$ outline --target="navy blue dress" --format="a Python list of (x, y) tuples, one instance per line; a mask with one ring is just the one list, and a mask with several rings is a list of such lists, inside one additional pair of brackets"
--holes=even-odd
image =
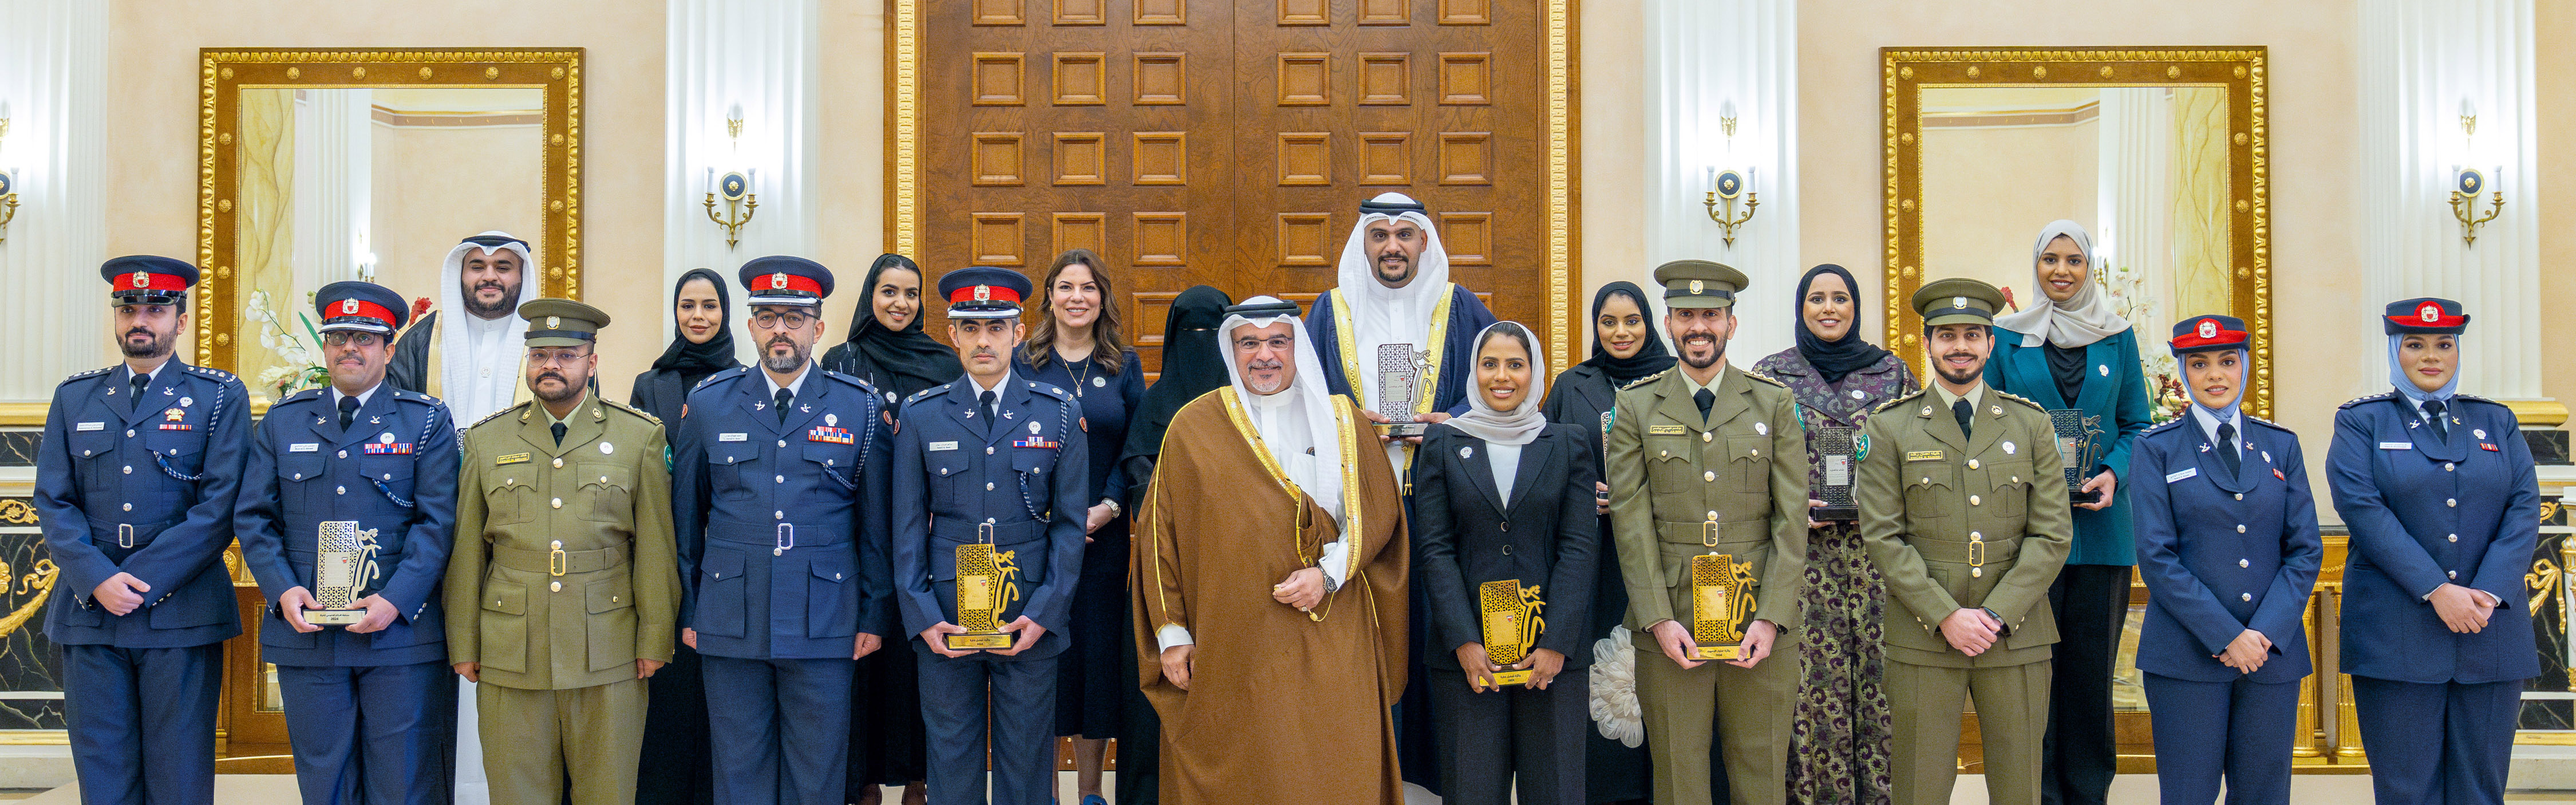
[(1120, 501), (1121, 514), (1088, 536), (1070, 615), (1072, 645), (1060, 661), (1054, 725), (1057, 735), (1102, 739), (1118, 737), (1123, 725), (1122, 695), (1136, 686), (1135, 670), (1122, 648), (1132, 629), (1126, 614), (1130, 518), (1125, 510), (1130, 482), (1118, 461), (1125, 445), (1129, 415), (1140, 406), (1146, 388), (1138, 354), (1124, 351), (1121, 371), (1111, 375), (1091, 359), (1068, 363), (1057, 355), (1042, 368), (1032, 366), (1024, 359), (1014, 360), (1013, 375), (1076, 393), (1089, 457), (1086, 479), (1092, 492), (1080, 508), (1086, 511), (1103, 499)]

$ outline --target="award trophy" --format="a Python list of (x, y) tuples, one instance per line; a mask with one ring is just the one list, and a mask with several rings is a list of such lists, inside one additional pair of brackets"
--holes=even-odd
[[(1523, 588), (1517, 579), (1486, 582), (1479, 587), (1483, 625), (1483, 639), (1489, 659), (1494, 665), (1509, 666), (1522, 662), (1546, 626), (1537, 613), (1545, 604), (1538, 597), (1540, 591), (1538, 587)], [(1495, 672), (1489, 676), (1498, 685), (1524, 685), (1534, 677), (1534, 668)]]
[(363, 590), (381, 575), (375, 559), (377, 530), (359, 530), (357, 521), (324, 521), (319, 524), (315, 573), (314, 594), (320, 608), (304, 611), (301, 616), (306, 623), (321, 626), (344, 626), (359, 623), (367, 613), (366, 607), (358, 605)]
[(1017, 587), (1009, 583), (1017, 574), (1011, 561), (1013, 552), (997, 552), (990, 542), (960, 544), (956, 548), (956, 596), (957, 624), (966, 629), (967, 633), (945, 635), (946, 647), (952, 650), (1006, 649), (1012, 645), (1015, 636), (1000, 630), (999, 615), (1017, 595)]
[(2094, 437), (2105, 433), (2099, 428), (2101, 417), (2086, 417), (2079, 409), (2048, 409), (2047, 413), (2064, 466), (2064, 476), (2070, 495), (2070, 503), (2092, 503), (2100, 501), (2100, 493), (2081, 491), (2089, 470), (2096, 462)]
[(1378, 403), (1374, 409), (1391, 423), (1376, 426), (1387, 435), (1399, 437), (1421, 436), (1427, 428), (1427, 423), (1414, 422), (1416, 401), (1422, 391), (1418, 385), (1427, 366), (1427, 352), (1416, 352), (1411, 344), (1386, 344), (1379, 347), (1377, 358), (1378, 378)]
[(1825, 506), (1811, 511), (1809, 518), (1818, 521), (1856, 521), (1858, 514), (1854, 493), (1855, 465), (1860, 456), (1859, 446), (1865, 439), (1855, 427), (1827, 426), (1816, 429), (1812, 436), (1814, 448), (1821, 462), (1822, 478), (1812, 497), (1824, 502)]
[(1752, 562), (1714, 551), (1720, 523), (1712, 512), (1704, 524), (1703, 542), (1713, 550), (1707, 554), (1691, 557), (1690, 576), (1692, 599), (1692, 637), (1696, 647), (1689, 660), (1733, 660), (1741, 658), (1745, 627), (1750, 624), (1756, 606), (1752, 589)]

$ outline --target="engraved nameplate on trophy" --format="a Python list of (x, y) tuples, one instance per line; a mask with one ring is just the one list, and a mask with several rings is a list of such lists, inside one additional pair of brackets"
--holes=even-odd
[(1016, 588), (1009, 584), (1009, 577), (1017, 574), (1005, 569), (1009, 562), (1009, 553), (996, 554), (994, 545), (984, 542), (960, 544), (955, 548), (957, 624), (967, 630), (964, 634), (945, 635), (946, 647), (953, 650), (1004, 649), (1011, 647), (1015, 636), (1000, 629), (999, 615), (1016, 596)]
[[(1515, 665), (1525, 660), (1544, 628), (1544, 621), (1538, 614), (1544, 606), (1537, 587), (1523, 588), (1517, 579), (1486, 582), (1479, 586), (1483, 640), (1489, 660), (1497, 666)], [(1498, 685), (1524, 685), (1534, 677), (1535, 668), (1494, 672), (1489, 677)]]
[(2098, 460), (2095, 437), (2104, 433), (2100, 427), (2101, 417), (2087, 417), (2079, 409), (2048, 409), (2047, 413), (2064, 466), (2064, 476), (2072, 503), (2095, 503), (2101, 498), (2099, 491), (2081, 491), (2090, 469)]
[(1860, 446), (1867, 439), (1857, 428), (1838, 426), (1823, 426), (1813, 431), (1810, 438), (1820, 464), (1821, 478), (1812, 495), (1815, 499), (1823, 501), (1825, 505), (1812, 511), (1808, 518), (1818, 521), (1853, 521), (1859, 516), (1853, 492), (1857, 462), (1863, 454)]
[(1413, 344), (1384, 344), (1379, 347), (1377, 357), (1377, 403), (1374, 410), (1391, 422), (1376, 426), (1388, 435), (1403, 437), (1422, 435), (1428, 424), (1415, 422), (1417, 400), (1423, 392), (1418, 386), (1428, 365), (1428, 353), (1415, 351)]
[(1703, 543), (1711, 552), (1691, 557), (1690, 574), (1692, 638), (1697, 647), (1688, 658), (1694, 660), (1733, 660), (1741, 658), (1745, 629), (1751, 622), (1756, 608), (1753, 592), (1752, 562), (1714, 550), (1719, 543), (1720, 522), (1712, 512), (1703, 526)]
[(300, 616), (306, 623), (319, 626), (345, 626), (358, 623), (368, 614), (365, 606), (358, 604), (366, 587), (381, 575), (375, 560), (377, 530), (359, 530), (357, 521), (323, 521), (318, 527), (313, 593), (320, 607), (303, 611)]

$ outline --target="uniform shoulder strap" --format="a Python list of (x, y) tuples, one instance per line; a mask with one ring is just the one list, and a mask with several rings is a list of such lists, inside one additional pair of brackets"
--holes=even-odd
[(1619, 390), (1624, 391), (1641, 387), (1660, 379), (1671, 373), (1674, 369), (1670, 368), (1638, 379), (1620, 387)]
[(1785, 383), (1760, 370), (1746, 370), (1741, 373), (1748, 378), (1759, 382), (1768, 384), (1785, 390), (1787, 387)]
[(2338, 406), (2339, 410), (2352, 408), (2358, 405), (2379, 400), (2388, 399), (2394, 397), (2394, 391), (2358, 397), (2345, 402)]
[(519, 411), (534, 403), (530, 401), (517, 404), (494, 412), (473, 423), (469, 428), (476, 427)]
[(1872, 409), (1872, 414), (1886, 411), (1907, 403), (1928, 393), (1931, 389), (1924, 387), (1910, 393), (1896, 397)]
[(2018, 402), (2031, 408), (2043, 412), (2047, 410), (2043, 405), (2024, 397), (1990, 388), (1989, 391), (1998, 395), (2005, 399)]
[(663, 424), (658, 417), (624, 403), (602, 397), (599, 401), (605, 404), (608, 408), (636, 416), (657, 425)]

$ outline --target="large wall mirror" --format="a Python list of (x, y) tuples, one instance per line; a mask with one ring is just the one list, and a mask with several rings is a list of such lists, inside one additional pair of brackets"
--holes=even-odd
[(2139, 330), (2149, 386), (2162, 415), (2179, 412), (2186, 399), (2174, 361), (2158, 348), (2173, 320), (2216, 312), (2244, 318), (2255, 333), (2250, 408), (2268, 417), (2272, 400), (2264, 110), (2265, 52), (2262, 48), (2215, 51), (2108, 49), (1883, 49), (1886, 95), (1888, 344), (1921, 366), (1920, 318), (1905, 303), (1925, 280), (1967, 276), (2006, 288), (2020, 307), (2045, 302), (2033, 280), (2031, 253), (2035, 235), (2051, 220), (2074, 219), (2095, 236), (2093, 279)]
[(240, 373), (256, 395), (274, 397), (278, 386), (266, 381), (310, 364), (297, 350), (316, 346), (304, 320), (312, 291), (331, 281), (367, 278), (412, 299), (440, 300), (444, 256), (461, 238), (491, 229), (528, 239), (537, 258), (529, 276), (549, 295), (579, 298), (580, 50), (479, 51), (202, 51), (205, 76), (201, 257), (211, 287), (199, 289), (207, 310), (197, 343), (199, 362)]

